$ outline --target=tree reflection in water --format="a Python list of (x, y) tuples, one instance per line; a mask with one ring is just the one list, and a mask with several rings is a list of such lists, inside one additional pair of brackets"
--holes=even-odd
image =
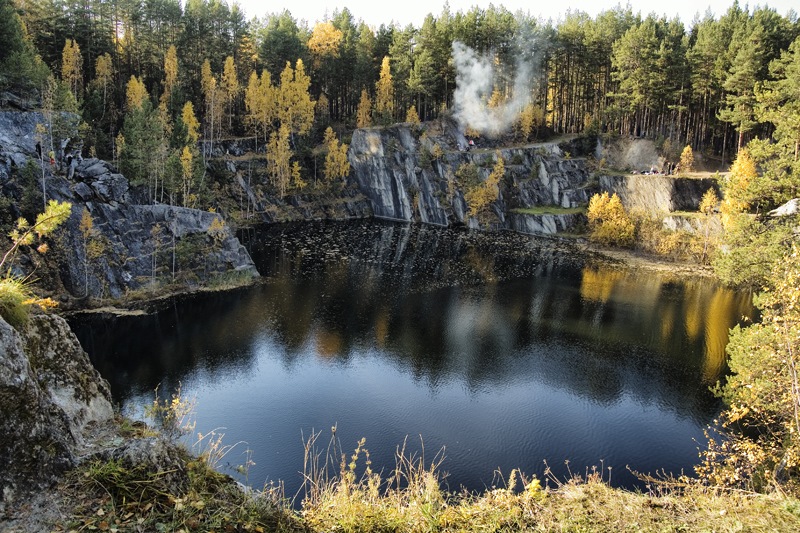
[(166, 395), (181, 381), (185, 392), (198, 395), (198, 428), (227, 427), (232, 440), (246, 440), (257, 455), (249, 479), (283, 479), (293, 487), (301, 458), (299, 434), (338, 423), (342, 435), (349, 431), (354, 440), (365, 436), (375, 463), (391, 469), (395, 447), (407, 435), (422, 435), (429, 450), (446, 444), (450, 487), (482, 488), (490, 483), (495, 468), (522, 467), (527, 473), (541, 473), (543, 458), (553, 466), (569, 458), (573, 466), (596, 464), (602, 459), (617, 469), (614, 482), (630, 486), (636, 481), (623, 472), (626, 464), (642, 471), (689, 469), (696, 458), (696, 442), (720, 405), (707, 388), (724, 376), (727, 329), (752, 313), (749, 296), (702, 281), (681, 281), (604, 266), (565, 244), (508, 233), (488, 234), (364, 221), (277, 226), (245, 236), (266, 283), (222, 294), (209, 294), (176, 300), (171, 307), (151, 316), (72, 321), (78, 336), (121, 403), (131, 409), (150, 401), (157, 384)]

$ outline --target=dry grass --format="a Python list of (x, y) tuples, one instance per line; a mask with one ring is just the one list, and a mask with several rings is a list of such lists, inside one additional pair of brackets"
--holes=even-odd
[(476, 531), (766, 531), (800, 531), (800, 502), (783, 496), (723, 491), (695, 486), (654, 494), (636, 493), (613, 488), (598, 478), (593, 477), (587, 480), (574, 479), (552, 490), (508, 488), (493, 490), (481, 495), (447, 495), (430, 488), (390, 492), (378, 499), (366, 497), (359, 491), (339, 491), (315, 505), (304, 508), (303, 516), (305, 524), (315, 531), (396, 531), (407, 532), (430, 531), (453, 532)]
[[(448, 494), (440, 488), (439, 455), (427, 465), (421, 457), (406, 457), (404, 447), (398, 450), (396, 469), (385, 480), (370, 470), (366, 451), (362, 440), (347, 465), (342, 455), (339, 474), (331, 478), (324, 477), (328, 464), (318, 463), (316, 468), (307, 469), (307, 481), (312, 482), (302, 506), (302, 524), (314, 531), (333, 531), (350, 532), (377, 531), (414, 532), (518, 531), (800, 531), (800, 502), (790, 497), (720, 490), (706, 487), (686, 479), (667, 483), (652, 481), (650, 493), (638, 493), (612, 488), (597, 470), (582, 478), (577, 476), (567, 481), (560, 481), (551, 476), (547, 481), (553, 488), (542, 488), (541, 481), (512, 470), (503, 486), (480, 494)], [(307, 448), (307, 459), (328, 461), (336, 455), (335, 432), (332, 443), (324, 453), (315, 453), (316, 434)], [(366, 468), (359, 470), (357, 463), (360, 457), (367, 458)]]
[(371, 470), (365, 442), (361, 440), (352, 454), (342, 454), (334, 433), (327, 446), (317, 447), (318, 434), (312, 435), (306, 446), (306, 489), (300, 511), (294, 509), (291, 501), (285, 499), (280, 486), (268, 486), (262, 491), (242, 491), (230, 478), (211, 469), (207, 462), (185, 455), (185, 468), (189, 478), (188, 486), (178, 492), (160, 483), (159, 473), (141, 473), (115, 462), (89, 464), (70, 475), (50, 501), (59, 503), (63, 518), (47, 529), (55, 531), (221, 531), (386, 532), (587, 531), (731, 531), (800, 531), (800, 500), (780, 494), (765, 494), (709, 488), (691, 480), (652, 481), (644, 494), (611, 488), (598, 470), (563, 482), (550, 475), (544, 488), (541, 480), (513, 471), (505, 478), (498, 472), (499, 487), (481, 494), (449, 493), (441, 489), (440, 453), (428, 462), (421, 456), (409, 456), (403, 447), (398, 448), (396, 468), (385, 478)]

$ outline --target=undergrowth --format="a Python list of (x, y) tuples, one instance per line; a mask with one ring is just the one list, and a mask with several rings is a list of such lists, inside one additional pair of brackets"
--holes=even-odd
[(174, 491), (163, 480), (163, 473), (152, 473), (138, 467), (128, 468), (119, 461), (101, 461), (90, 463), (72, 475), (64, 489), (73, 493), (77, 503), (72, 518), (62, 526), (71, 531), (254, 531), (300, 531), (305, 530), (287, 507), (273, 491), (245, 492), (229, 477), (214, 470), (203, 459), (193, 458), (185, 454), (185, 466), (189, 481), (186, 490)]

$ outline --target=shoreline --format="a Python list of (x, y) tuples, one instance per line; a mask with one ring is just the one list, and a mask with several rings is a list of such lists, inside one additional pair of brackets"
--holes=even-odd
[[(587, 263), (628, 270), (634, 272), (650, 272), (682, 279), (707, 279), (719, 281), (710, 265), (703, 265), (672, 261), (634, 250), (602, 246), (591, 242), (584, 235), (538, 234), (529, 234), (511, 230), (491, 231), (468, 229), (485, 235), (508, 232), (523, 237), (567, 245), (583, 255)], [(144, 290), (116, 300), (91, 302), (86, 306), (81, 306), (78, 299), (69, 302), (75, 307), (56, 312), (66, 318), (84, 315), (107, 315), (115, 317), (132, 316), (143, 316), (156, 313), (174, 299), (186, 298), (201, 294), (231, 291), (266, 283), (267, 279), (261, 275), (218, 286), (206, 286), (168, 289), (163, 293), (148, 297), (148, 291)], [(453, 225), (445, 228), (419, 222), (410, 222), (401, 224), (426, 228), (454, 229)], [(317, 220), (288, 222), (288, 224), (298, 224), (318, 222)], [(372, 221), (385, 222), (385, 219), (373, 218)], [(258, 225), (246, 227), (251, 230), (257, 229)], [(283, 223), (264, 224), (264, 226), (278, 225)], [(359, 218), (352, 221), (365, 221)], [(339, 219), (333, 222), (344, 222)]]

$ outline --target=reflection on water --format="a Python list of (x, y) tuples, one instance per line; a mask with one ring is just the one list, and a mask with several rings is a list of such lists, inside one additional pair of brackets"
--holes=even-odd
[(396, 446), (408, 435), (422, 437), (428, 450), (446, 447), (444, 468), (451, 488), (480, 489), (490, 484), (496, 467), (541, 474), (544, 459), (556, 470), (568, 458), (573, 468), (603, 463), (615, 467), (615, 482), (629, 487), (634, 481), (624, 466), (643, 471), (691, 469), (705, 428), (720, 406), (707, 389), (725, 373), (724, 349), (729, 328), (752, 312), (748, 297), (703, 281), (678, 282), (649, 273), (636, 273), (589, 264), (577, 253), (544, 241), (507, 233), (493, 236), (450, 230), (367, 222), (274, 227), (250, 236), (251, 252), (268, 282), (256, 287), (176, 301), (171, 308), (153, 316), (74, 322), (76, 332), (117, 398), (130, 412), (151, 401), (153, 389), (160, 383), (166, 395), (181, 381), (185, 393), (198, 396), (198, 431), (225, 426), (229, 441), (247, 440), (257, 464), (248, 477), (256, 486), (266, 479), (284, 479), (290, 489), (297, 486), (302, 465), (301, 433), (338, 424), (344, 446), (365, 436), (374, 462), (390, 471)]

